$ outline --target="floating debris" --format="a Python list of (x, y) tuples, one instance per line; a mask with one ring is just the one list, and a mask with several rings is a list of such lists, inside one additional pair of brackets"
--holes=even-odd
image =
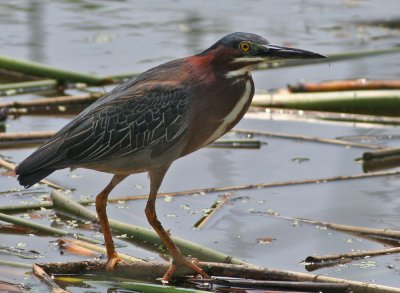
[(20, 242), (15, 245), (18, 247), (10, 247), (2, 245), (0, 245), (0, 253), (8, 254), (16, 256), (25, 259), (36, 259), (44, 257), (38, 252), (33, 250), (27, 250), (23, 249), (26, 245), (26, 243), (25, 243)]
[(258, 238), (257, 240), (257, 243), (260, 244), (264, 245), (271, 244), (274, 240), (275, 242), (276, 238), (266, 237), (262, 238)]

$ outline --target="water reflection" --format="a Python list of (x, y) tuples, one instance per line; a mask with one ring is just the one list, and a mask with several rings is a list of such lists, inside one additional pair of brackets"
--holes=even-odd
[(188, 54), (190, 55), (194, 52), (192, 51), (201, 50), (202, 41), (204, 34), (204, 30), (202, 29), (204, 25), (204, 19), (200, 15), (200, 14), (194, 11), (187, 11), (187, 14), (179, 25), (179, 30), (184, 33), (185, 42), (185, 46), (188, 50)]
[(28, 16), (29, 30), (30, 28), (29, 39), (29, 45), (31, 48), (29, 51), (29, 56), (30, 60), (34, 60), (35, 61), (44, 63), (46, 59), (45, 56), (44, 48), (46, 48), (46, 40), (44, 26), (43, 28), (44, 23), (43, 21), (45, 17), (44, 8), (45, 2), (40, 2), (33, 1), (29, 3)]
[(208, 161), (207, 168), (208, 171), (216, 181), (216, 186), (230, 186), (238, 184), (237, 179), (239, 179), (235, 171), (235, 158), (234, 154), (230, 151), (224, 150), (217, 150), (212, 152), (206, 152), (206, 156)]

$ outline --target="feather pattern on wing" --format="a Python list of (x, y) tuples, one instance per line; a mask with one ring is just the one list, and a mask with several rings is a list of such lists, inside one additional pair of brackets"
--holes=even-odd
[(151, 156), (158, 156), (173, 146), (173, 142), (183, 136), (187, 126), (184, 118), (187, 108), (188, 95), (184, 86), (179, 87), (169, 83), (149, 83), (148, 87), (145, 82), (140, 83), (141, 79), (121, 85), (85, 110), (62, 129), (51, 139), (15, 168), (17, 175), (41, 169), (55, 169), (101, 162), (107, 160), (132, 155), (144, 150), (151, 150)]

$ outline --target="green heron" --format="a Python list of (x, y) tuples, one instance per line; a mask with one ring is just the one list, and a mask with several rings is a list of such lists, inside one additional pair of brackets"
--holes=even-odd
[(177, 266), (186, 266), (203, 276), (208, 276), (197, 264), (183, 256), (157, 218), (155, 207), (157, 193), (167, 171), (174, 161), (209, 144), (231, 129), (243, 117), (250, 105), (254, 92), (254, 85), (250, 71), (260, 63), (276, 59), (325, 58), (319, 54), (303, 50), (273, 45), (260, 36), (249, 33), (237, 32), (225, 36), (209, 48), (196, 55), (171, 61), (146, 71), (134, 79), (118, 86), (88, 107), (64, 127), (53, 137), (17, 166), (15, 170), (20, 184), (28, 188), (58, 169), (81, 167), (114, 174), (110, 182), (96, 197), (96, 209), (106, 245), (108, 258), (107, 269), (112, 270), (119, 259), (114, 246), (106, 213), (107, 197), (114, 187), (132, 173), (148, 172), (150, 180), (150, 192), (145, 211), (149, 223), (156, 231), (173, 260), (170, 268), (163, 278), (166, 282), (171, 277)]

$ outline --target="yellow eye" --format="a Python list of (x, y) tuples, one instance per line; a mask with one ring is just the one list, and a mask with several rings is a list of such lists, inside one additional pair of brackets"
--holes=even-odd
[(239, 46), (240, 50), (244, 53), (248, 53), (249, 52), (251, 47), (250, 44), (250, 43), (244, 41), (240, 43)]

